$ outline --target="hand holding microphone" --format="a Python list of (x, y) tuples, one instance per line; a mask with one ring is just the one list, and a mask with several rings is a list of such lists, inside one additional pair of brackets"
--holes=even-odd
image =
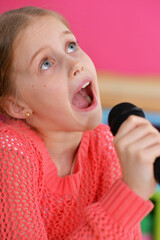
[(114, 142), (115, 148), (120, 160), (123, 174), (123, 180), (138, 194), (144, 198), (147, 199), (152, 195), (155, 189), (156, 181), (155, 183), (154, 177), (159, 184), (160, 182), (160, 158), (158, 158), (160, 155), (160, 134), (157, 129), (155, 129), (149, 121), (145, 119), (143, 111), (132, 104), (128, 103), (122, 103), (115, 106), (111, 111), (109, 115), (108, 122), (112, 132), (115, 137)]

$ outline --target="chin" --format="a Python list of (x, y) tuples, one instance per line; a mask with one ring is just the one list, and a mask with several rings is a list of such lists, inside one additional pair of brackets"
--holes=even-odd
[(87, 119), (86, 124), (82, 125), (84, 126), (84, 131), (89, 131), (96, 128), (101, 122), (102, 120), (102, 110), (100, 107), (92, 116)]

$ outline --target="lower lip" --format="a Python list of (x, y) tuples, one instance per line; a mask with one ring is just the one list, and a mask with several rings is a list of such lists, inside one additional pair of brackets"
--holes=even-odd
[(95, 109), (98, 104), (96, 99), (94, 95), (94, 97), (92, 103), (89, 107), (85, 108), (78, 108), (73, 105), (73, 107), (74, 107), (76, 111), (83, 112), (88, 112), (94, 109)]

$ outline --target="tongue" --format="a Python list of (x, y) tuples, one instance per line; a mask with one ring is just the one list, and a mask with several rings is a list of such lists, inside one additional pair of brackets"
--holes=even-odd
[(73, 102), (72, 102), (75, 107), (76, 105), (76, 107), (81, 109), (82, 108), (86, 108), (90, 105), (91, 101), (91, 100), (90, 98), (84, 90), (80, 90), (74, 97), (73, 100)]

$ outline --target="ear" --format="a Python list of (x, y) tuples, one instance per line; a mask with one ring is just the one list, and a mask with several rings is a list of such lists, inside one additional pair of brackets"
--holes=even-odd
[(30, 113), (33, 111), (27, 106), (28, 105), (19, 100), (15, 99), (14, 99), (10, 97), (5, 100), (4, 109), (8, 114), (9, 115), (12, 117), (19, 119), (25, 119), (27, 118), (26, 113)]

